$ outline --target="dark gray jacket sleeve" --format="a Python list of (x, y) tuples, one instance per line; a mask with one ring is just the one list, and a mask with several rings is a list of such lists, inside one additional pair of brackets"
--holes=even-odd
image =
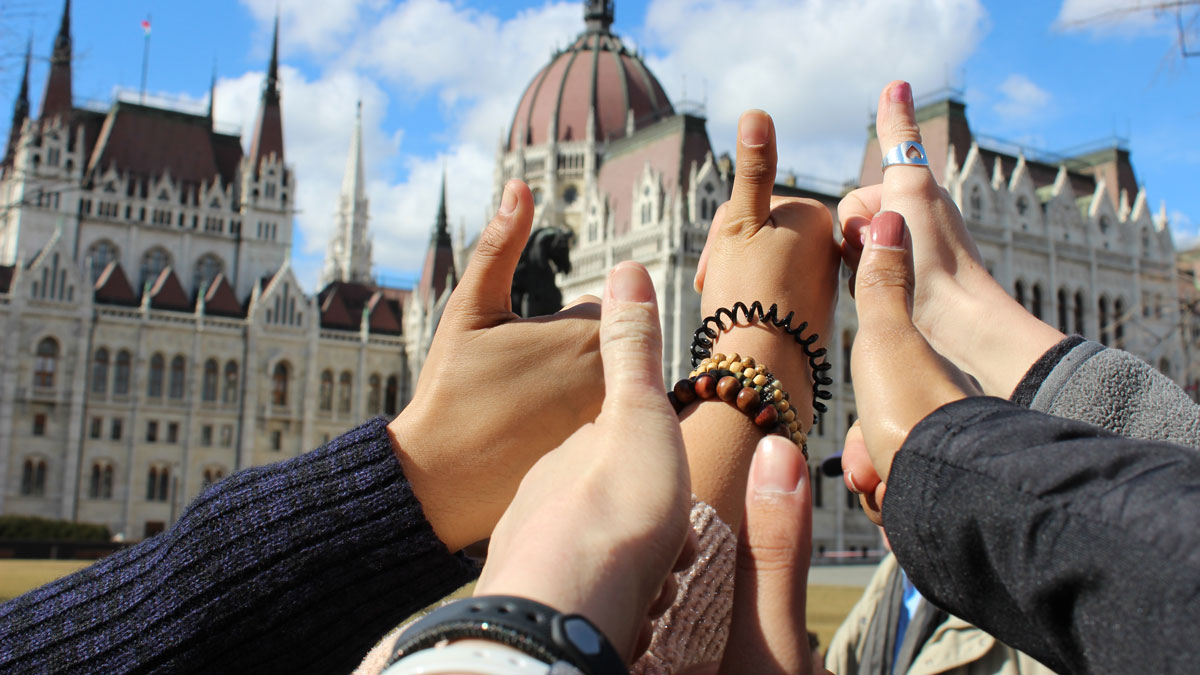
[(1194, 672), (1200, 649), (1200, 452), (1167, 443), (1123, 438), (1086, 424), (1041, 414), (998, 399), (978, 397), (947, 404), (917, 425), (894, 460), (883, 508), (884, 523), (895, 555), (918, 587), (931, 601), (1058, 671), (1067, 673)]
[(1034, 364), (1015, 390), (1011, 400), (1020, 405), (1056, 416), (1082, 421), (1131, 438), (1161, 440), (1200, 449), (1200, 409), (1176, 383), (1136, 356), (1073, 335), (1059, 343)]

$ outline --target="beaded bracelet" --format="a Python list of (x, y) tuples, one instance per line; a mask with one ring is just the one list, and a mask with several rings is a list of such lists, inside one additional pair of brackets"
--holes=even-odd
[[(764, 324), (769, 324), (792, 336), (808, 358), (813, 378), (813, 425), (817, 423), (817, 413), (827, 412), (827, 407), (822, 401), (832, 399), (832, 393), (826, 387), (832, 384), (833, 380), (827, 373), (832, 367), (826, 358), (826, 348), (812, 349), (819, 336), (814, 332), (807, 337), (802, 336), (809, 323), (803, 322), (793, 328), (792, 323), (795, 313), (790, 311), (783, 319), (778, 318), (778, 306), (774, 303), (765, 312), (761, 301), (754, 301), (749, 307), (743, 302), (734, 303), (733, 308), (718, 308), (713, 315), (705, 318), (694, 334), (691, 352), (693, 368), (698, 366), (702, 359), (710, 357), (714, 341), (720, 332), (727, 331), (739, 322), (738, 313), (742, 314), (746, 322), (758, 321)], [(728, 317), (730, 324), (724, 323), (723, 316)]]
[(758, 363), (751, 357), (741, 357), (735, 353), (728, 356), (719, 353), (703, 359), (687, 378), (677, 382), (667, 396), (678, 414), (695, 400), (718, 398), (734, 405), (752, 419), (755, 425), (769, 434), (776, 434), (790, 439), (800, 447), (807, 461), (807, 436), (801, 428), (788, 394), (778, 379), (762, 364)]

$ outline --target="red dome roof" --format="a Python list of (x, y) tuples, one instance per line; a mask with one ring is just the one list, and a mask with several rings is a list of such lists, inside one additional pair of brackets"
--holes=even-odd
[(570, 47), (558, 54), (535, 77), (522, 96), (512, 123), (508, 145), (510, 151), (520, 147), (523, 134), (525, 146), (547, 143), (551, 119), (556, 121), (557, 141), (585, 140), (589, 110), (593, 105), (596, 112), (594, 135), (597, 141), (604, 142), (625, 136), (628, 111), (632, 110), (635, 128), (640, 129), (675, 113), (662, 86), (637, 55), (627, 49), (618, 37), (608, 32), (606, 27), (592, 26), (589, 21), (589, 30), (581, 34)]

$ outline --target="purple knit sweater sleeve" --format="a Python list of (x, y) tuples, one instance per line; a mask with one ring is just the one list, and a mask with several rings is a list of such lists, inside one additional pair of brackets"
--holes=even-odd
[(308, 454), (287, 461), (237, 472), (201, 494), (170, 530), (0, 606), (0, 672), (128, 673), (133, 672), (246, 672), (333, 673), (350, 671), (374, 642), (407, 616), (475, 578), (478, 569), (463, 557), (450, 554), (432, 531), (395, 458), (383, 419), (374, 419)]

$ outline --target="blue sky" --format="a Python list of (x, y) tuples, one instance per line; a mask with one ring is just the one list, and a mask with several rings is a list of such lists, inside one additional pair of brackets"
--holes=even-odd
[[(782, 166), (805, 176), (837, 183), (856, 177), (869, 116), (882, 85), (894, 78), (910, 79), (918, 95), (950, 85), (963, 91), (975, 132), (1057, 152), (1119, 136), (1130, 148), (1137, 175), (1155, 209), (1165, 200), (1178, 244), (1195, 242), (1200, 216), (1200, 58), (1180, 58), (1172, 17), (1142, 12), (1115, 15), (1115, 20), (1074, 24), (1071, 18), (1095, 16), (1132, 0), (1001, 1), (953, 0), (901, 3), (884, 0), (617, 0), (615, 30), (639, 48), (673, 99), (703, 99), (717, 151), (730, 150), (738, 112), (760, 106), (777, 117)], [(377, 274), (392, 282), (410, 279), (420, 263), (436, 210), (437, 185), (446, 170), (451, 221), (470, 235), (486, 222), (497, 140), (510, 121), (517, 99), (538, 68), (582, 27), (579, 2), (494, 2), (427, 0), (281, 0), (285, 138), (300, 184), (294, 262), (302, 279), (313, 289), (332, 221), (357, 99), (362, 98)], [(148, 90), (183, 105), (204, 106), (214, 63), (217, 67), (217, 122), (249, 134), (266, 63), (276, 0), (210, 0), (201, 4), (161, 0), (75, 0), (72, 19), (75, 48), (75, 97), (106, 102), (117, 87), (138, 88), (144, 45), (139, 21), (152, 17)], [(57, 0), (16, 0), (0, 20), (0, 99), (7, 108), (18, 85), (20, 55), (29, 34), (34, 40), (33, 90), (37, 107), (62, 6)], [(1200, 50), (1200, 31), (1192, 30), (1193, 49)]]

